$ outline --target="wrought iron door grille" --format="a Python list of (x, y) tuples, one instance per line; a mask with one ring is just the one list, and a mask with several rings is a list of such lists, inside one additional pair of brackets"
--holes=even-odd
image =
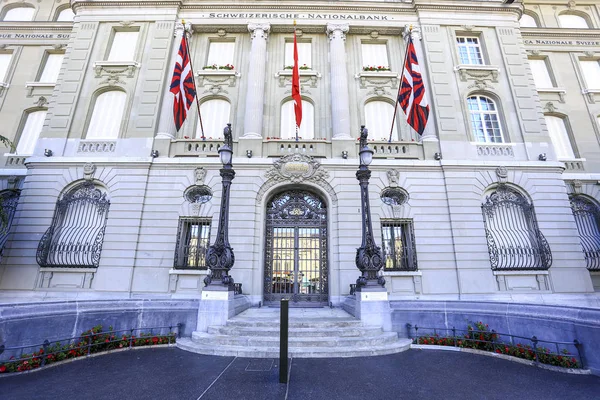
[(57, 203), (52, 223), (39, 242), (36, 256), (38, 264), (42, 267), (90, 267), (97, 268), (99, 264), (110, 202), (104, 193), (91, 182), (87, 181), (76, 186), (61, 199)]
[(417, 265), (416, 246), (414, 236), (413, 222), (409, 220), (390, 220), (386, 221), (382, 221), (382, 249), (385, 261), (385, 270), (394, 271), (417, 271)]
[(210, 238), (211, 220), (207, 218), (185, 217), (179, 218), (179, 223), (176, 248), (174, 260), (174, 268), (179, 269), (207, 269), (206, 262), (206, 251), (210, 242)]
[(324, 202), (315, 195), (305, 191), (293, 190), (277, 195), (268, 203), (266, 215), (265, 275), (264, 296), (265, 302), (277, 302), (283, 298), (287, 298), (297, 305), (322, 305), (328, 303), (327, 224), (327, 210)]
[(552, 257), (549, 245), (538, 227), (533, 206), (521, 194), (505, 185), (500, 185), (497, 190), (487, 197), (486, 201), (482, 206), (486, 235), (492, 270), (546, 270), (552, 265)]
[(0, 253), (1, 253), (8, 238), (10, 230), (18, 202), (20, 194), (20, 190), (7, 190), (0, 193), (1, 211), (4, 214), (2, 218), (2, 222), (0, 225)]
[(581, 243), (585, 257), (587, 268), (592, 271), (600, 271), (600, 207), (592, 201), (583, 196), (574, 195), (570, 197), (571, 205), (578, 230)]

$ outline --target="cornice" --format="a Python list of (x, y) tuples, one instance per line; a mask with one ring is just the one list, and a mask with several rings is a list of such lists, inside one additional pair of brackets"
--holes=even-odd
[(521, 28), (521, 34), (524, 38), (535, 37), (540, 37), (575, 38), (596, 39), (600, 39), (600, 29), (582, 29), (578, 30), (558, 28)]
[(71, 32), (73, 29), (73, 23), (57, 22), (0, 22), (0, 31), (10, 30), (11, 31), (25, 31), (29, 32), (34, 31), (50, 31)]

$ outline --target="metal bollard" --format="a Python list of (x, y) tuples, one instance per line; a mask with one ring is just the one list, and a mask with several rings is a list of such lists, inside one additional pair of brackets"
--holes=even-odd
[(289, 309), (289, 299), (282, 299), (281, 302), (280, 325), (280, 349), (279, 372), (279, 383), (288, 383), (288, 341)]

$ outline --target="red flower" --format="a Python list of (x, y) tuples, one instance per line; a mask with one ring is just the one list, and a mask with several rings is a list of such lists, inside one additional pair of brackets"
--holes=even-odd
[(108, 343), (111, 341), (108, 339), (106, 339), (105, 342)]
[(6, 372), (7, 369), (6, 366), (2, 365), (0, 367), (0, 373), (2, 373)]
[(160, 340), (156, 337), (153, 337), (152, 340), (153, 343), (156, 344), (158, 344), (156, 343)]
[(496, 353), (501, 354), (501, 351), (498, 349), (497, 348)]

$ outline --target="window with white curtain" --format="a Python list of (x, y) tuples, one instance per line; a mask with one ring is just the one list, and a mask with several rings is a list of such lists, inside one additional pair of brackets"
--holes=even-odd
[(56, 83), (64, 57), (64, 54), (51, 53), (47, 55), (43, 70), (39, 78), (39, 82), (48, 83)]
[(7, 11), (2, 21), (32, 21), (34, 17), (35, 12), (35, 8), (31, 7), (15, 7)]
[(529, 59), (529, 64), (530, 64), (536, 88), (540, 89), (547, 88), (553, 88), (554, 84), (551, 77), (546, 59)]
[(135, 57), (135, 51), (139, 35), (139, 31), (115, 31), (110, 51), (108, 56), (107, 61), (134, 61)]
[(587, 89), (600, 89), (600, 61), (596, 60), (594, 61), (580, 61), (581, 68), (583, 73)]
[(584, 17), (570, 14), (564, 14), (559, 16), (559, 20), (561, 29), (562, 28), (586, 29), (590, 28)]
[(384, 67), (389, 68), (389, 64), (386, 44), (373, 44), (361, 43), (362, 63), (363, 68), (367, 66)]
[[(220, 99), (214, 99), (203, 102), (200, 107), (202, 118), (202, 125), (204, 129), (204, 133), (205, 137), (214, 139), (223, 138), (223, 131), (225, 127), (230, 121), (230, 104), (228, 101)], [(200, 122), (198, 119), (197, 133), (196, 135), (199, 139), (202, 135), (200, 127)]]
[(29, 155), (33, 154), (35, 146), (43, 127), (47, 112), (48, 111), (42, 110), (27, 113), (26, 120), (21, 133), (16, 149), (16, 153), (20, 155)]
[[(298, 54), (298, 63), (300, 67), (305, 66), (312, 69), (311, 44), (311, 42), (297, 42)], [(294, 66), (293, 47), (293, 42), (285, 42), (285, 54), (284, 67), (290, 66)]]
[(575, 157), (574, 153), (564, 119), (554, 116), (545, 116), (545, 118), (550, 137), (558, 159), (574, 159)]
[(207, 61), (206, 65), (211, 65), (224, 66), (228, 64), (233, 65), (235, 45), (235, 42), (215, 42), (211, 41), (209, 45), (209, 49)]
[[(294, 100), (291, 100), (284, 103), (281, 108), (281, 117), (280, 138), (285, 139), (291, 139), (296, 137), (296, 125), (294, 107)], [(300, 128), (297, 135), (302, 139), (314, 139), (314, 108), (312, 103), (302, 100), (302, 119)]]
[(0, 82), (6, 82), (7, 79), (6, 79), (9, 67), (11, 62), (12, 56), (12, 54), (8, 53), (1, 53), (0, 56)]
[[(382, 139), (388, 140), (392, 122), (394, 117), (394, 106), (384, 101), (372, 101), (365, 104), (365, 126), (368, 128), (370, 137), (377, 140)], [(392, 141), (398, 141), (398, 132), (397, 128), (398, 124), (394, 124), (394, 129), (392, 133)]]
[(491, 99), (484, 96), (477, 96), (468, 97), (467, 101), (471, 119), (471, 126), (476, 142), (487, 143), (503, 143), (504, 140), (499, 119), (499, 113), (495, 102)]
[(92, 114), (87, 131), (86, 139), (117, 139), (119, 136), (127, 96), (125, 92), (118, 90), (113, 90), (102, 93), (97, 96)]
[(520, 20), (519, 21), (520, 27), (524, 28), (528, 28), (530, 27), (534, 28), (537, 27), (537, 23), (535, 19), (531, 16), (527, 14), (523, 14)]
[(74, 13), (71, 8), (64, 8), (66, 9), (61, 10), (56, 19), (56, 21), (61, 22), (72, 22), (74, 19)]
[(459, 54), (460, 64), (469, 65), (484, 65), (481, 48), (480, 41), (478, 37), (460, 37), (460, 36), (455, 39), (457, 39), (457, 43)]

